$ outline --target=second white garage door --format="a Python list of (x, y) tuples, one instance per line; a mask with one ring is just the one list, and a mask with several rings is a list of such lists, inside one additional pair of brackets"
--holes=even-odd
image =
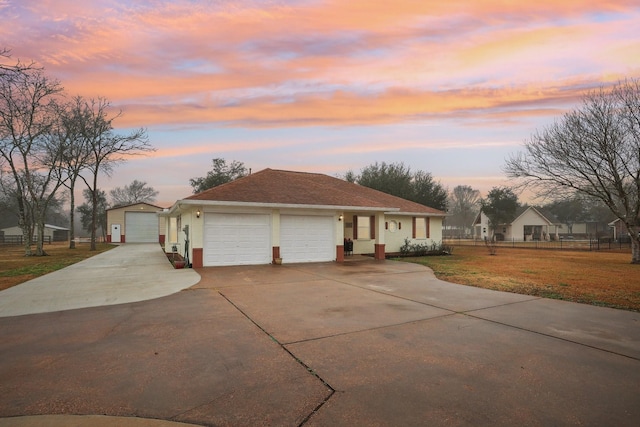
[(271, 262), (272, 253), (270, 239), (270, 216), (259, 214), (205, 214), (204, 235), (203, 266), (212, 266), (268, 264)]
[(130, 243), (155, 243), (159, 241), (159, 228), (158, 217), (155, 212), (125, 212), (125, 242)]
[(335, 260), (335, 255), (336, 249), (334, 235), (334, 218), (327, 216), (306, 216), (282, 215), (280, 222), (280, 254), (284, 263), (301, 262), (323, 262)]

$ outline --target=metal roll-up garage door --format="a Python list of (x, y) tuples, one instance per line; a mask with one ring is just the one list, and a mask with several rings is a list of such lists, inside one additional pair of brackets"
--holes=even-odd
[(125, 242), (130, 243), (155, 243), (159, 241), (159, 226), (158, 217), (155, 212), (125, 212), (125, 228), (124, 232), (125, 236)]
[(280, 252), (283, 263), (302, 262), (323, 262), (335, 260), (336, 248), (334, 236), (335, 229), (334, 218), (331, 216), (310, 216), (282, 215), (280, 223)]
[(270, 263), (272, 258), (270, 216), (262, 214), (205, 214), (204, 233), (203, 266), (249, 265)]

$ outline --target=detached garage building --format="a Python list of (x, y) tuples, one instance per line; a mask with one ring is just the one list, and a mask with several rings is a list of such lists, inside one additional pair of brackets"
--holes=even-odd
[(107, 209), (107, 242), (114, 243), (164, 243), (164, 218), (159, 217), (158, 213), (162, 211), (161, 207), (156, 206), (146, 203), (137, 203), (132, 205), (120, 206)]
[(377, 259), (384, 259), (386, 252), (398, 252), (406, 239), (416, 243), (440, 243), (442, 239), (442, 221), (445, 212), (336, 178), (321, 174), (267, 169), (180, 200), (159, 215), (165, 219), (165, 251), (169, 252), (176, 246), (181, 254), (186, 252), (193, 267), (264, 264), (280, 261), (284, 263), (344, 261), (346, 242), (350, 254), (374, 254)]

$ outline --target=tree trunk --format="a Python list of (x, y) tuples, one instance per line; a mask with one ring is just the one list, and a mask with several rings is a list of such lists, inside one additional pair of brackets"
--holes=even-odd
[(36, 256), (46, 256), (48, 255), (44, 249), (44, 245), (45, 227), (43, 215), (39, 215), (38, 223), (36, 227), (37, 233), (36, 252)]
[(631, 245), (632, 255), (631, 264), (640, 264), (640, 238), (637, 231), (634, 226), (634, 229), (630, 230)]
[(19, 219), (19, 225), (22, 231), (24, 248), (25, 252), (25, 256), (32, 256), (33, 254), (31, 248), (31, 233), (32, 231), (30, 226), (25, 223), (24, 219)]
[(75, 226), (75, 217), (74, 213), (75, 207), (75, 202), (74, 189), (75, 185), (73, 181), (72, 181), (69, 188), (70, 190), (70, 209), (71, 207), (70, 216), (69, 249), (76, 249), (75, 242), (75, 234), (74, 230)]
[(96, 228), (98, 203), (97, 198), (97, 171), (94, 175), (94, 179), (92, 193), (92, 211), (91, 232), (90, 247), (90, 251), (97, 251), (96, 244)]
[[(19, 211), (18, 216), (18, 227), (22, 230), (24, 250), (25, 250), (25, 256), (32, 256), (31, 246), (32, 240), (32, 230), (27, 219), (27, 213), (24, 200), (22, 197), (18, 196), (17, 200), (18, 202), (18, 207)], [(22, 191), (20, 187), (18, 187), (18, 191)]]

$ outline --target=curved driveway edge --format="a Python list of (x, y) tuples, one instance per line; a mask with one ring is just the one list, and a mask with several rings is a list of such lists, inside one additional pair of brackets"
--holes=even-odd
[(31, 280), (0, 292), (0, 317), (4, 317), (42, 313), (135, 302), (158, 298), (178, 292), (199, 282), (201, 276), (192, 269), (174, 269), (159, 244), (155, 243), (146, 244), (124, 244), (65, 268)]

